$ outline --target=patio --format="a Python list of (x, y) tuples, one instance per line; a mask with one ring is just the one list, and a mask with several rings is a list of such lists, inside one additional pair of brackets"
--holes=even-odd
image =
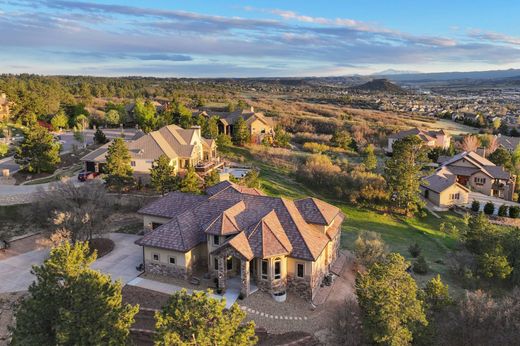
[[(165, 282), (165, 280), (159, 281), (143, 277), (137, 277), (126, 284), (128, 285), (142, 288), (166, 294), (170, 295), (185, 288), (191, 295), (193, 292), (202, 291), (210, 287), (201, 286), (199, 289), (193, 289), (193, 285), (189, 285), (187, 281), (185, 285), (181, 285)], [(211, 297), (219, 300), (226, 299), (226, 308), (230, 308), (237, 300), (240, 294), (241, 286), (241, 281), (239, 277), (227, 279), (227, 288), (223, 294), (212, 293)], [(258, 289), (253, 284), (250, 289), (254, 292)]]

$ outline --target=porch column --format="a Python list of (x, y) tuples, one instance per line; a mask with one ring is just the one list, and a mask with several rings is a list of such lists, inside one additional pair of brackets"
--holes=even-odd
[(250, 261), (244, 260), (242, 258), (241, 263), (241, 284), (242, 282), (241, 289), (241, 294), (245, 297), (247, 297), (250, 293)]
[(218, 288), (223, 290), (221, 291), (225, 291), (226, 277), (226, 273), (227, 269), (226, 267), (225, 258), (222, 256), (218, 256), (218, 270), (217, 274), (218, 278)]

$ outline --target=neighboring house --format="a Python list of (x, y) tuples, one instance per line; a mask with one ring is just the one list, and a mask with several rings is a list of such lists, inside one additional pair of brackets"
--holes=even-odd
[[(141, 131), (136, 134), (133, 139), (127, 142), (128, 147), (131, 158), (131, 165), (134, 171), (134, 175), (147, 179), (154, 160), (164, 154), (169, 157), (171, 161), (171, 165), (175, 168), (175, 172), (186, 168), (192, 166), (200, 173), (206, 173), (220, 165), (215, 140), (202, 138), (200, 127), (195, 126), (189, 129), (184, 129), (175, 125), (168, 125), (156, 131), (146, 134)], [(103, 166), (106, 162), (106, 155), (108, 147), (111, 143), (108, 143), (88, 154), (81, 159), (85, 164), (85, 170), (95, 172), (103, 172)]]
[(5, 93), (0, 93), (0, 121), (9, 118), (10, 114), (10, 103), (7, 99), (7, 97)]
[(513, 152), (517, 147), (520, 143), (520, 137), (513, 137), (501, 135), (500, 134), (496, 136), (498, 143), (498, 145), (511, 152)]
[(251, 141), (255, 143), (260, 143), (265, 137), (274, 135), (274, 124), (271, 118), (266, 117), (261, 113), (256, 113), (253, 107), (251, 107), (250, 111), (239, 110), (232, 112), (216, 112), (208, 110), (194, 112), (193, 116), (201, 115), (209, 118), (210, 117), (215, 116), (219, 118), (218, 128), (219, 126), (219, 133), (223, 133), (233, 137), (234, 125), (238, 118), (241, 117), (245, 120), (247, 126), (251, 137)]
[(393, 145), (397, 140), (405, 138), (411, 136), (416, 136), (422, 140), (426, 146), (433, 148), (436, 147), (444, 149), (448, 149), (450, 145), (451, 136), (442, 130), (436, 131), (431, 130), (429, 131), (423, 130), (416, 128), (414, 128), (409, 130), (403, 131), (393, 134), (388, 137), (388, 142), (386, 150), (389, 154), (393, 152)]
[(173, 192), (139, 210), (144, 219), (145, 235), (135, 243), (143, 247), (145, 272), (188, 279), (195, 274), (217, 278), (219, 288), (225, 289), (228, 280), (235, 278), (241, 282), (241, 293), (245, 296), (249, 295), (252, 283), (265, 292), (278, 293), (290, 290), (310, 301), (314, 297), (332, 263), (337, 259), (340, 244), (341, 228), (344, 216), (339, 209), (318, 199), (308, 198), (294, 201), (283, 198), (266, 196), (259, 190), (240, 186), (224, 181), (207, 189), (205, 195)]
[(420, 186), (423, 196), (437, 206), (444, 207), (468, 203), (469, 191), (475, 191), (490, 196), (497, 197), (512, 201), (515, 188), (516, 177), (505, 170), (503, 167), (497, 166), (488, 160), (474, 152), (464, 152), (449, 158), (440, 158), (440, 167), (431, 175), (424, 178), (424, 183)]

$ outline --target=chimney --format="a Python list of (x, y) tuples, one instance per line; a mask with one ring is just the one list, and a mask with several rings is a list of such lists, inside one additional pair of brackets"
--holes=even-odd
[(254, 112), (254, 107), (252, 106), (251, 105), (250, 110), (253, 114)]
[(201, 126), (196, 125), (192, 125), (194, 126), (191, 126), (191, 129), (195, 130), (198, 134), (199, 137), (201, 137)]

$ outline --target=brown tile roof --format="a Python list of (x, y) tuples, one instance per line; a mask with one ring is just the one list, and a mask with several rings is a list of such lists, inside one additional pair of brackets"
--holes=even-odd
[(173, 218), (199, 205), (208, 199), (208, 196), (204, 195), (197, 195), (182, 193), (178, 191), (170, 193), (138, 210), (138, 213), (155, 216), (169, 218)]
[(211, 196), (230, 188), (241, 193), (255, 195), (264, 195), (264, 194), (261, 190), (254, 188), (250, 188), (235, 184), (234, 184), (229, 181), (223, 181), (219, 183), (206, 189), (206, 193)]
[(340, 212), (338, 208), (318, 199), (314, 198), (307, 198), (295, 201), (296, 206), (302, 215), (306, 222), (316, 224), (325, 225), (329, 225), (332, 221), (338, 214)]
[(255, 257), (245, 233), (242, 232), (231, 239), (227, 244), (232, 247), (248, 260), (252, 260)]
[[(251, 251), (257, 256), (272, 256), (286, 254), (296, 258), (315, 260), (322, 252), (329, 240), (330, 235), (324, 233), (307, 223), (293, 201), (280, 198), (241, 192), (234, 183), (223, 182), (208, 189), (208, 195), (200, 196), (175, 192), (141, 209), (139, 213), (166, 217), (171, 214), (172, 220), (147, 234), (137, 243), (141, 245), (158, 247), (186, 252), (198, 244), (206, 241), (206, 233), (224, 235), (238, 233), (238, 235), (245, 233)], [(319, 201), (314, 203), (320, 206), (324, 219), (330, 219), (330, 215), (335, 213), (336, 217), (332, 219), (334, 230), (329, 230), (336, 235), (344, 216), (334, 207)], [(241, 247), (239, 251), (248, 252), (247, 248)], [(326, 210), (328, 207), (334, 211)]]

